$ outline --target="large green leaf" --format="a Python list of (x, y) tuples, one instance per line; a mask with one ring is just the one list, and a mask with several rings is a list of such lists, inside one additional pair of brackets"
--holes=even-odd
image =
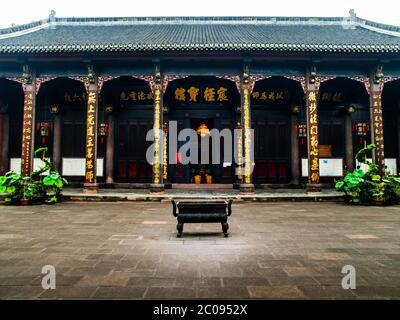
[(63, 183), (62, 179), (58, 179), (56, 180), (55, 181), (55, 186), (61, 189), (63, 187)]
[(339, 181), (335, 184), (335, 188), (338, 190), (341, 190), (345, 183), (343, 182), (345, 181)]
[(371, 179), (374, 181), (379, 182), (381, 180), (381, 176), (379, 175), (372, 175)]
[(47, 176), (54, 180), (56, 180), (60, 178), (60, 174), (56, 172), (53, 172), (51, 173)]
[(52, 196), (50, 199), (46, 200), (46, 203), (51, 204), (53, 204), (57, 202), (57, 200), (58, 200), (56, 196)]
[(356, 176), (361, 178), (365, 176), (365, 174), (363, 170), (359, 169), (356, 170), (352, 173)]
[(43, 184), (47, 186), (53, 186), (55, 182), (56, 181), (49, 176), (51, 175), (46, 176), (43, 180)]
[(16, 189), (15, 186), (10, 186), (6, 188), (6, 191), (11, 194), (12, 193), (14, 193)]

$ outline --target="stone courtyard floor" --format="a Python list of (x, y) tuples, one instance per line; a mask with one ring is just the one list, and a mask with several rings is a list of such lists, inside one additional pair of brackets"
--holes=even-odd
[[(48, 206), (14, 207), (0, 206), (0, 299), (87, 298), (137, 299), (192, 299), (211, 298), (234, 299), (387, 299), (400, 298), (400, 207), (352, 207), (339, 203), (235, 202), (230, 220), (230, 236), (224, 239), (218, 224), (185, 225), (183, 237), (177, 238), (170, 202), (103, 202), (99, 203), (77, 202)], [(41, 285), (43, 265), (55, 265), (56, 273), (56, 290), (44, 290)], [(356, 268), (356, 290), (343, 290), (341, 284), (343, 275), (341, 271), (346, 264)]]

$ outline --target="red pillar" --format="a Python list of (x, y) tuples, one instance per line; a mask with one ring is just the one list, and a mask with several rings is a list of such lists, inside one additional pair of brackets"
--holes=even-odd
[(161, 76), (160, 71), (157, 65), (155, 69), (155, 74), (151, 83), (151, 88), (153, 93), (154, 101), (154, 106), (153, 110), (154, 114), (153, 120), (154, 119), (153, 127), (154, 133), (154, 154), (153, 167), (152, 182), (150, 186), (150, 193), (159, 194), (164, 193), (163, 170), (164, 139), (163, 134), (163, 80)]
[(35, 115), (36, 93), (36, 87), (35, 85), (36, 81), (33, 77), (23, 83), (24, 99), (23, 114), (22, 137), (21, 167), (21, 176), (28, 176), (32, 172), (33, 166), (34, 139), (34, 123)]
[(4, 152), (3, 148), (4, 142), (3, 143), (4, 136), (4, 113), (5, 113), (3, 109), (4, 108), (1, 101), (0, 102), (0, 175), (3, 175), (4, 173), (4, 162), (3, 164)]
[(306, 103), (307, 125), (308, 158), (308, 178), (307, 191), (312, 192), (320, 192), (321, 190), (319, 170), (319, 137), (318, 114), (318, 108), (317, 104), (319, 87), (319, 81), (316, 75), (315, 68), (310, 68), (307, 73), (306, 80)]
[(380, 78), (377, 74), (377, 70), (370, 78), (370, 109), (371, 131), (371, 142), (376, 145), (373, 154), (373, 159), (374, 163), (378, 165), (380, 175), (383, 176), (385, 172), (384, 142), (383, 124), (382, 107), (382, 93), (384, 84)]
[(244, 158), (244, 162), (242, 165), (243, 176), (243, 180), (239, 187), (241, 193), (246, 194), (250, 194), (254, 193), (254, 185), (252, 179), (252, 175), (254, 167), (254, 137), (252, 133), (251, 122), (251, 93), (254, 87), (255, 81), (250, 75), (250, 71), (248, 66), (245, 66), (241, 80), (240, 92), (241, 94), (241, 121), (243, 132), (242, 137)]
[(98, 186), (96, 174), (97, 170), (97, 126), (98, 104), (98, 78), (94, 76), (92, 68), (89, 68), (89, 74), (87, 80), (87, 86), (86, 86), (88, 95), (87, 102), (86, 127), (86, 137), (85, 160), (85, 172), (84, 193), (97, 193)]

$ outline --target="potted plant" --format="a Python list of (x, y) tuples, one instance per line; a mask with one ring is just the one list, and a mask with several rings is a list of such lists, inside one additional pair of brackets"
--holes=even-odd
[(337, 182), (335, 185), (336, 189), (345, 193), (345, 201), (348, 203), (356, 203), (354, 204), (360, 203), (361, 198), (360, 200), (361, 185), (364, 181), (364, 172), (359, 169), (352, 172), (347, 173), (345, 177)]
[[(45, 165), (34, 171), (28, 176), (23, 177), (18, 173), (11, 171), (0, 177), (0, 193), (6, 193), (7, 195), (4, 200), (6, 204), (19, 204), (24, 205), (40, 203), (45, 203), (52, 204), (61, 200), (61, 193), (63, 187), (67, 182), (59, 173), (52, 171), (52, 165), (45, 155), (47, 148), (41, 148), (35, 151), (35, 156), (39, 156)], [(49, 172), (47, 175), (43, 176), (44, 172)]]
[(352, 172), (346, 173), (345, 177), (337, 181), (335, 185), (336, 189), (345, 193), (345, 201), (349, 203), (380, 206), (390, 204), (397, 204), (400, 200), (400, 178), (391, 176), (387, 171), (383, 177), (379, 173), (379, 169), (377, 165), (367, 161), (367, 152), (371, 151), (375, 148), (375, 144), (370, 144), (359, 151), (356, 155), (356, 160), (369, 166), (366, 172), (358, 168)]
[(374, 204), (377, 206), (383, 206), (385, 203), (385, 198), (386, 200), (385, 193), (385, 183), (383, 182), (379, 183), (378, 182), (376, 186), (373, 190), (372, 193)]

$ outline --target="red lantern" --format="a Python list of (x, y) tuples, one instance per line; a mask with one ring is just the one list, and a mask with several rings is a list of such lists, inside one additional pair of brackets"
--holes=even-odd
[(307, 128), (306, 124), (301, 124), (297, 126), (298, 137), (301, 138), (301, 143), (303, 146), (305, 142), (305, 138), (307, 137)]
[(165, 134), (166, 132), (166, 135), (169, 131), (169, 127), (167, 123), (165, 122), (163, 125), (163, 130)]
[(49, 133), (51, 129), (51, 124), (48, 122), (37, 122), (36, 129), (36, 130), (40, 132), (40, 135), (42, 139), (42, 144), (44, 144), (46, 143), (46, 139), (49, 135)]
[(104, 123), (100, 123), (98, 129), (98, 134), (101, 138), (101, 144), (105, 143), (104, 142), (104, 137), (108, 135), (111, 130), (111, 126), (107, 123), (103, 122)]
[(364, 138), (366, 138), (367, 134), (368, 131), (369, 133), (369, 124), (367, 123), (356, 123), (353, 130), (355, 130), (356, 135), (359, 136), (359, 144), (361, 145), (363, 142)]

